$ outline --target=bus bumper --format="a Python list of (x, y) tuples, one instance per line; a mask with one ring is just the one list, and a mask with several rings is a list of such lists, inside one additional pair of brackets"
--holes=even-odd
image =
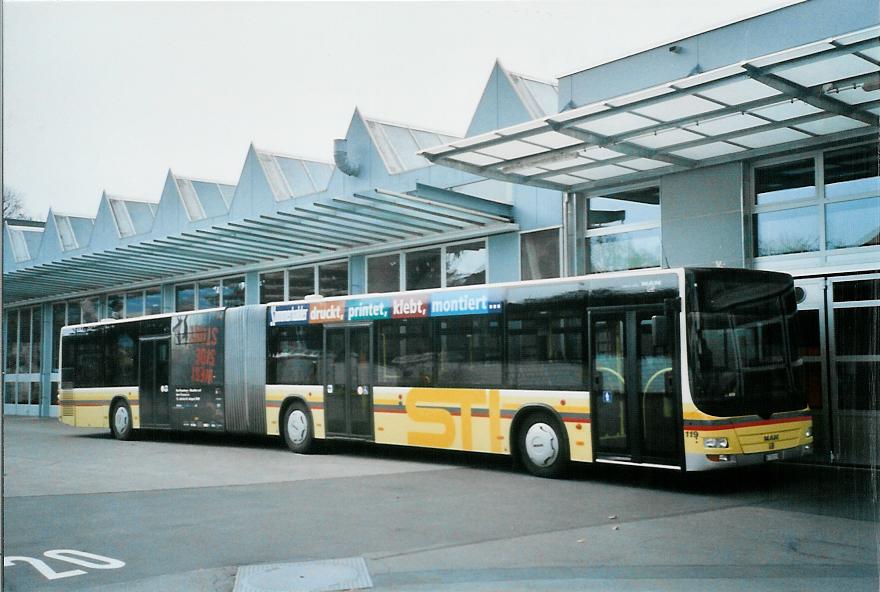
[(792, 460), (811, 455), (813, 451), (812, 444), (803, 444), (791, 448), (755, 453), (743, 454), (727, 453), (705, 454), (687, 453), (686, 458), (686, 471), (701, 471), (728, 468), (740, 466), (752, 466), (782, 460)]

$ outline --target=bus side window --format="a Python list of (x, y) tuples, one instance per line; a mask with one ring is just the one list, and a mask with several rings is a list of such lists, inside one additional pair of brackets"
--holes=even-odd
[(133, 323), (108, 326), (104, 339), (104, 355), (106, 379), (107, 386), (134, 386), (138, 383), (137, 362), (137, 325)]
[(71, 335), (62, 338), (61, 346), (62, 350), (61, 385), (62, 389), (71, 389), (75, 387), (74, 374), (74, 370), (76, 343), (76, 338)]
[(568, 389), (578, 390), (584, 387), (583, 343), (581, 314), (578, 310), (550, 309), (548, 304), (540, 308), (510, 307), (507, 325), (508, 365), (507, 384), (515, 388)]
[(501, 384), (502, 376), (502, 327), (499, 319), (478, 316), (444, 317), (436, 323), (439, 334), (439, 344), (437, 360), (437, 382), (440, 387), (491, 388)]
[(310, 326), (293, 326), (270, 329), (269, 347), (267, 365), (267, 384), (284, 384), (315, 385), (320, 383), (321, 370), (320, 365), (323, 349), (323, 329), (319, 324)]
[(100, 329), (96, 328), (78, 337), (74, 355), (74, 383), (76, 388), (103, 386), (103, 374), (102, 333)]
[(376, 385), (383, 386), (430, 387), (434, 382), (434, 370), (432, 328), (430, 319), (397, 319), (377, 322), (375, 353)]

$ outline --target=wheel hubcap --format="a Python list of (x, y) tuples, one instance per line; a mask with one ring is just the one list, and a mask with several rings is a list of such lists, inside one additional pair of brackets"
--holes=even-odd
[(121, 434), (126, 432), (129, 424), (129, 417), (128, 412), (126, 407), (120, 405), (116, 410), (114, 418), (115, 425), (117, 433)]
[(549, 425), (545, 423), (536, 423), (531, 426), (526, 433), (525, 442), (525, 447), (527, 455), (530, 461), (538, 466), (545, 467), (551, 465), (556, 459), (558, 455), (558, 438), (553, 428)]
[(287, 434), (291, 441), (296, 444), (300, 444), (304, 442), (308, 435), (308, 420), (304, 412), (298, 409), (296, 409), (289, 414), (287, 422)]

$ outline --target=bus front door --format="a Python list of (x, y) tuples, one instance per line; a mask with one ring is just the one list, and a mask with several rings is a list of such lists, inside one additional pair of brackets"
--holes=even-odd
[(372, 407), (372, 374), (371, 327), (366, 325), (339, 327), (327, 327), (325, 334), (325, 387), (324, 399), (326, 430), (328, 436), (362, 438), (373, 439)]
[(675, 313), (667, 313), (661, 305), (625, 309), (593, 309), (589, 311), (591, 387), (591, 413), (595, 460), (619, 461), (674, 466), (680, 466), (680, 445), (682, 437), (680, 399), (676, 382), (677, 368), (675, 352)]
[(141, 337), (139, 344), (139, 395), (140, 423), (142, 427), (170, 427), (170, 417), (169, 360), (170, 342), (168, 337)]

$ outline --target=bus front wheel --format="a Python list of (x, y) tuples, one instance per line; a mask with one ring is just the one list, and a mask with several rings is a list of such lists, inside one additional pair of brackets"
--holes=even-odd
[(313, 451), (315, 447), (314, 430), (311, 415), (307, 409), (302, 403), (297, 402), (291, 404), (286, 408), (282, 422), (283, 435), (286, 445), (291, 451), (301, 454), (307, 454)]
[(559, 421), (548, 412), (538, 411), (529, 415), (520, 427), (518, 435), (518, 448), (521, 460), (528, 472), (539, 477), (552, 478), (558, 478), (564, 475), (568, 467), (569, 461), (569, 452), (566, 438)]
[(131, 410), (127, 402), (123, 401), (118, 401), (111, 407), (110, 418), (110, 426), (113, 436), (118, 440), (129, 440), (132, 438), (134, 430), (133, 430)]

